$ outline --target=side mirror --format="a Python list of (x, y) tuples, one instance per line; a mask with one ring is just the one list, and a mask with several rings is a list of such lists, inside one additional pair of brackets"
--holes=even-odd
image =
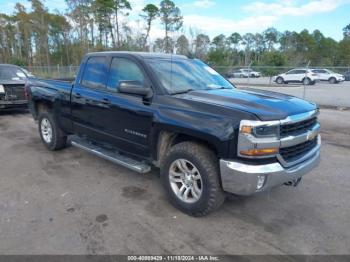
[(118, 91), (121, 93), (131, 94), (138, 95), (145, 97), (149, 97), (152, 92), (152, 89), (149, 87), (145, 87), (141, 82), (137, 81), (120, 81), (119, 84)]

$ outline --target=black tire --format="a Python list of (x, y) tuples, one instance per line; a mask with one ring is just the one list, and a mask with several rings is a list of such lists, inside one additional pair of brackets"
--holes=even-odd
[[(65, 133), (60, 129), (53, 115), (49, 112), (41, 112), (38, 119), (38, 124), (39, 132), (41, 139), (44, 144), (49, 150), (54, 151), (62, 149), (62, 148), (66, 147), (67, 137)], [(44, 121), (48, 121), (51, 126), (52, 132), (52, 137), (50, 141), (47, 141), (47, 139), (44, 139), (44, 135), (42, 127), (42, 122)]]
[(302, 80), (303, 85), (310, 85), (312, 82), (310, 78), (306, 77)]
[(333, 84), (337, 83), (336, 79), (333, 77), (332, 77), (327, 81), (331, 84)]
[(278, 84), (284, 84), (285, 82), (283, 78), (281, 77), (277, 77), (276, 82)]
[[(192, 142), (183, 142), (171, 147), (171, 148), (163, 159), (161, 167), (161, 179), (167, 195), (171, 203), (180, 210), (189, 215), (197, 217), (204, 216), (217, 209), (222, 205), (225, 199), (225, 195), (221, 187), (219, 172), (218, 160), (215, 154), (206, 147), (200, 144)], [(200, 196), (196, 202), (192, 203), (187, 203), (183, 201), (175, 194), (170, 181), (170, 169), (173, 163), (180, 159), (183, 159), (192, 163), (199, 171), (201, 178), (202, 191)]]

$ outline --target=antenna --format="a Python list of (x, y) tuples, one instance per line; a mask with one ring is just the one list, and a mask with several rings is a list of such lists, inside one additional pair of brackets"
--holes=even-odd
[(171, 83), (170, 87), (171, 85), (171, 90), (173, 90), (173, 53), (171, 53), (171, 72), (170, 72), (171, 74), (170, 79)]

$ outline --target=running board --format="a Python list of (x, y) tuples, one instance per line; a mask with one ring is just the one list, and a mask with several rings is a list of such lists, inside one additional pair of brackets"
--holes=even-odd
[(74, 136), (74, 137), (71, 138), (71, 145), (72, 145), (76, 147), (89, 152), (102, 158), (125, 167), (136, 172), (141, 173), (146, 173), (150, 171), (152, 167), (144, 163), (128, 157), (120, 154), (117, 152), (103, 148), (92, 143), (88, 140)]

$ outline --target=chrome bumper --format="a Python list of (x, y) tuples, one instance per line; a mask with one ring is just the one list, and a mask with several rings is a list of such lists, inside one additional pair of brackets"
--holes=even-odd
[[(263, 165), (251, 165), (228, 160), (220, 160), (220, 166), (222, 186), (224, 191), (238, 195), (251, 195), (258, 192), (266, 191), (274, 187), (282, 185), (290, 181), (296, 180), (300, 178), (318, 165), (320, 161), (320, 152), (318, 149), (312, 157), (294, 166), (285, 169), (279, 162)], [(265, 175), (265, 180), (263, 186), (257, 190), (258, 178)]]

